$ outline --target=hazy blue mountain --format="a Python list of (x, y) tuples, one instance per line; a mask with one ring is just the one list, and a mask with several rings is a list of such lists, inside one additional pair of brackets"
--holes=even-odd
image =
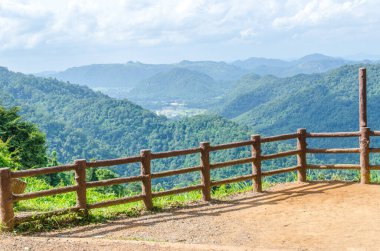
[(62, 72), (44, 75), (46, 76), (53, 77), (63, 81), (68, 81), (76, 84), (85, 85), (91, 88), (97, 88), (116, 89), (129, 90), (136, 86), (137, 83), (143, 79), (147, 78), (162, 71), (165, 71), (171, 67), (168, 65), (160, 65), (144, 64), (137, 62), (129, 62), (125, 64), (96, 64), (70, 68)]
[(182, 61), (178, 63), (170, 64), (145, 64), (138, 62), (129, 62), (125, 64), (102, 64), (88, 65), (70, 68), (61, 72), (47, 72), (35, 74), (39, 76), (52, 77), (64, 81), (87, 86), (95, 90), (99, 90), (113, 97), (122, 98), (133, 98), (129, 93), (133, 88), (137, 87), (143, 82), (160, 73), (166, 73), (174, 69), (181, 68), (208, 75), (218, 82), (218, 88), (227, 93), (233, 84), (244, 75), (248, 73), (254, 73), (262, 76), (267, 75), (272, 75), (280, 77), (292, 76), (298, 74), (320, 73), (348, 64), (352, 64), (355, 62), (338, 58), (330, 57), (320, 54), (312, 54), (293, 61), (286, 61), (277, 59), (255, 58), (250, 58), (246, 60), (241, 60), (230, 63), (209, 61)]
[(141, 103), (147, 102), (151, 103), (158, 102), (177, 102), (194, 103), (208, 101), (208, 99), (213, 98), (223, 93), (223, 90), (213, 78), (203, 73), (182, 68), (175, 68), (167, 72), (159, 73), (149, 78), (144, 80), (128, 94), (131, 100)]
[(224, 62), (202, 61), (188, 61), (186, 60), (174, 65), (174, 67), (183, 68), (194, 71), (200, 72), (208, 75), (217, 81), (226, 82), (239, 80), (238, 79), (249, 71), (241, 68)]
[(303, 74), (320, 73), (349, 64), (353, 64), (356, 62), (337, 58), (331, 57), (320, 54), (311, 54), (296, 60), (288, 61), (274, 59), (256, 58), (252, 58), (242, 61), (237, 61), (232, 63), (235, 65), (262, 76), (265, 75), (272, 75), (280, 77), (284, 77), (293, 76), (299, 74)]

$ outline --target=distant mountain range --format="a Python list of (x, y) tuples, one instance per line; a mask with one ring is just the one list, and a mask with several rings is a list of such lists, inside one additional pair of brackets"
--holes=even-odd
[[(192, 94), (191, 102), (201, 104), (207, 98), (206, 107), (214, 99), (225, 93), (229, 92), (240, 78), (247, 74), (254, 74), (262, 76), (269, 75), (280, 77), (287, 77), (299, 74), (321, 73), (345, 65), (352, 65), (360, 62), (326, 56), (321, 54), (313, 54), (291, 61), (262, 58), (250, 58), (229, 63), (209, 61), (184, 61), (174, 64), (145, 64), (138, 62), (129, 62), (125, 64), (102, 64), (73, 67), (61, 72), (49, 72), (34, 74), (39, 76), (50, 77), (60, 80), (87, 86), (95, 90), (99, 90), (112, 97), (121, 98), (127, 98), (149, 108), (158, 101), (166, 100), (168, 103), (172, 101), (189, 103), (189, 89)], [(363, 61), (362, 63), (375, 63), (377, 62)]]
[[(252, 58), (242, 61), (237, 61), (233, 62), (233, 66), (234, 65), (247, 70), (251, 73), (254, 73), (260, 75), (273, 75), (279, 77), (286, 77), (293, 76), (298, 74), (302, 74), (321, 73), (345, 65), (357, 64), (359, 61), (356, 61), (347, 60), (340, 58), (331, 57), (320, 54), (311, 54), (296, 60), (290, 61), (285, 61), (276, 59), (256, 58)], [(361, 61), (359, 63), (369, 63), (369, 61)]]

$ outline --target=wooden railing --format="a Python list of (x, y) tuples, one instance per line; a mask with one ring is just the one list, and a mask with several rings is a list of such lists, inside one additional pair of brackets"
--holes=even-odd
[[(142, 150), (139, 156), (117, 159), (93, 161), (76, 160), (74, 164), (26, 170), (18, 171), (12, 171), (8, 168), (0, 168), (0, 196), (2, 229), (11, 230), (16, 225), (24, 222), (36, 220), (41, 218), (73, 212), (87, 213), (88, 209), (92, 209), (139, 201), (143, 201), (148, 210), (153, 208), (153, 198), (199, 190), (201, 190), (204, 201), (211, 201), (211, 188), (219, 185), (243, 181), (252, 180), (254, 192), (262, 192), (262, 177), (288, 172), (297, 171), (298, 181), (302, 182), (306, 181), (306, 169), (346, 169), (361, 170), (361, 184), (370, 184), (370, 170), (380, 170), (380, 166), (369, 166), (369, 152), (380, 153), (380, 148), (369, 148), (370, 136), (380, 136), (380, 131), (370, 131), (368, 127), (363, 127), (357, 132), (307, 133), (305, 129), (299, 129), (296, 133), (262, 138), (258, 135), (253, 135), (250, 140), (212, 146), (207, 142), (202, 142), (199, 147), (189, 149), (155, 153), (148, 150)], [(18, 201), (60, 194), (69, 192), (77, 192), (77, 201), (75, 207), (44, 213), (22, 216), (15, 216), (13, 204)], [(11, 187), (12, 179), (57, 173), (68, 171), (75, 171), (75, 185), (57, 188), (49, 190), (33, 192), (22, 194), (13, 194)], [(90, 188), (128, 183), (130, 182), (141, 182), (142, 191), (140, 195), (99, 202), (91, 204), (87, 204), (86, 190)], [(139, 176), (117, 178), (106, 180), (86, 182), (86, 170), (90, 168), (105, 167), (130, 163), (141, 163), (141, 172)], [(201, 184), (166, 191), (154, 192), (151, 185), (153, 179), (188, 173), (201, 172)], [(151, 173), (151, 160), (166, 158), (200, 153), (200, 165), (196, 166), (156, 173)], [(306, 138), (321, 138), (324, 137), (360, 137), (360, 148), (333, 149), (323, 149), (307, 148)], [(343, 164), (323, 165), (307, 164), (306, 154), (312, 154), (349, 153), (360, 153), (360, 164)], [(245, 146), (251, 146), (251, 157), (210, 164), (210, 152), (236, 148)], [(211, 181), (211, 170), (248, 163), (252, 163), (252, 174), (215, 181)], [(297, 139), (297, 149), (273, 154), (263, 155), (261, 149), (262, 144), (281, 140)], [(263, 161), (297, 155), (297, 166), (262, 172), (261, 167)]]

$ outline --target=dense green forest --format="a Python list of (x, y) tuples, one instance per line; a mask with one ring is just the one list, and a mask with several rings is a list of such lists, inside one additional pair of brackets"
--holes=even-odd
[[(358, 131), (358, 70), (362, 65), (353, 65), (338, 68), (322, 74), (302, 74), (286, 78), (280, 78), (273, 76), (267, 76), (261, 77), (255, 74), (249, 74), (240, 79), (233, 90), (220, 102), (216, 109), (221, 115), (241, 124), (249, 126), (254, 131), (264, 135), (270, 135), (293, 132), (298, 128), (305, 128), (310, 132)], [(370, 128), (377, 131), (380, 127), (380, 118), (378, 114), (380, 107), (379, 99), (380, 95), (380, 65), (365, 65), (367, 69), (368, 101), (368, 122)], [(309, 147), (358, 147), (357, 137), (348, 139), (309, 139)], [(352, 154), (339, 154), (334, 155), (318, 155), (319, 161), (334, 163), (358, 163), (359, 159), (358, 155)], [(370, 143), (375, 146), (380, 144), (379, 139), (373, 138)], [(378, 156), (374, 154), (372, 160), (377, 162)]]
[[(127, 100), (117, 100), (83, 86), (66, 83), (53, 79), (40, 78), (9, 71), (5, 68), (0, 68), (0, 95), (3, 105), (15, 114), (19, 112), (25, 120), (34, 123), (46, 136), (47, 155), (44, 160), (54, 160), (58, 163), (67, 163), (79, 158), (94, 159), (106, 159), (139, 154), (139, 150), (148, 148), (155, 152), (199, 146), (199, 142), (206, 141), (216, 144), (248, 139), (250, 134), (257, 133), (268, 135), (293, 132), (298, 128), (305, 127), (310, 131), (349, 131), (357, 129), (357, 79), (358, 65), (342, 67), (322, 74), (300, 75), (287, 78), (249, 74), (242, 77), (215, 109), (223, 116), (235, 120), (231, 121), (217, 115), (203, 115), (174, 121), (155, 114)], [(377, 99), (380, 89), (375, 84), (380, 78), (380, 65), (368, 65), (369, 107), (369, 118), (370, 125), (380, 124), (375, 111), (379, 110)], [(154, 172), (182, 167), (198, 165), (200, 156), (196, 154), (163, 160), (154, 160), (152, 166)], [(155, 186), (170, 187), (192, 183), (200, 178), (196, 175), (189, 174), (156, 180)], [(243, 148), (212, 153), (213, 162), (249, 156), (250, 148)], [(249, 173), (252, 169), (248, 164), (216, 171), (212, 177), (216, 179)], [(123, 175), (130, 176), (140, 172), (137, 164), (110, 168), (117, 173), (99, 173), (98, 176), (105, 177)], [(337, 142), (318, 140), (310, 142), (313, 146), (357, 147), (357, 139), (350, 139)], [(310, 155), (311, 162), (357, 162), (356, 157), (330, 155), (319, 158)], [(295, 141), (287, 141), (282, 143), (265, 145), (263, 153), (271, 153), (295, 148)], [(295, 158), (284, 158), (264, 163), (264, 169), (295, 165)], [(23, 162), (19, 166), (24, 168), (42, 166), (42, 162), (28, 165)], [(193, 75), (191, 70), (175, 70), (183, 73)], [(7, 144), (7, 137), (2, 137), (2, 143)]]
[[(221, 103), (219, 107), (220, 114), (237, 122), (253, 127), (255, 131), (265, 134), (287, 133), (303, 127), (311, 131), (349, 131), (358, 130), (358, 69), (363, 65), (346, 66), (320, 74), (302, 74), (287, 78), (279, 78), (272, 76), (259, 77), (253, 74), (243, 77)], [(380, 91), (380, 65), (366, 65), (367, 69), (368, 89), (368, 115), (369, 125), (375, 129), (380, 126), (380, 118), (377, 113), (380, 107), (379, 99)]]
[[(93, 159), (104, 159), (135, 155), (139, 154), (139, 150), (148, 148), (155, 152), (199, 146), (200, 141), (209, 141), (214, 144), (236, 141), (249, 138), (250, 132), (246, 127), (214, 115), (198, 116), (177, 121), (171, 121), (164, 117), (157, 115), (126, 100), (117, 100), (100, 93), (95, 92), (86, 87), (66, 83), (51, 79), (38, 78), (31, 75), (11, 72), (4, 68), (0, 68), (0, 95), (3, 106), (8, 107), (19, 106), (22, 117), (28, 121), (35, 123), (46, 136), (48, 154), (54, 154), (59, 162), (64, 163), (80, 158)], [(186, 156), (153, 163), (153, 171), (172, 169), (184, 166), (199, 165), (199, 156)], [(140, 171), (138, 166), (131, 165), (112, 168), (120, 175), (135, 175)], [(214, 161), (218, 161), (241, 156), (241, 151), (233, 150), (220, 154), (216, 154)], [(198, 177), (192, 176), (186, 177), (175, 177), (169, 181), (159, 181), (173, 184), (183, 179), (187, 182), (191, 182)], [(217, 176), (224, 177), (242, 171), (235, 169), (217, 172)], [(248, 165), (244, 170), (249, 171)], [(245, 154), (250, 154), (248, 149)]]

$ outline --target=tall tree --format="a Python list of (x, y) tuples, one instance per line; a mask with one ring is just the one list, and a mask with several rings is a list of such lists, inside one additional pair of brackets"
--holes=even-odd
[(7, 151), (11, 156), (11, 160), (14, 164), (13, 167), (17, 166), (21, 169), (34, 168), (32, 167), (45, 166), (47, 163), (46, 152), (45, 135), (32, 123), (24, 121), (18, 114), (20, 108), (16, 107), (8, 109), (0, 106), (0, 139)]

